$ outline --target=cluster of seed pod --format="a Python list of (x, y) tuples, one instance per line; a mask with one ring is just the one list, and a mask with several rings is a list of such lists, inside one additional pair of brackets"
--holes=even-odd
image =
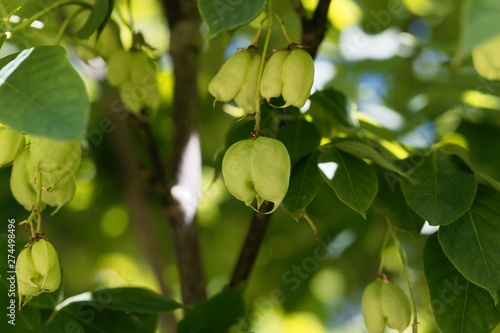
[(314, 63), (312, 58), (307, 52), (300, 48), (293, 48), (285, 50), (278, 50), (273, 53), (264, 69), (260, 89), (261, 95), (270, 103), (271, 98), (282, 96), (285, 103), (282, 107), (287, 107), (291, 105), (299, 108), (303, 107), (309, 97), (314, 78)]
[(154, 110), (159, 107), (161, 100), (157, 79), (157, 67), (155, 62), (143, 51), (134, 50), (128, 51), (119, 49), (110, 56), (108, 63), (108, 80), (110, 84), (120, 89), (120, 95), (125, 105), (129, 111), (135, 114), (140, 114), (144, 107)]
[[(81, 159), (81, 147), (79, 143), (74, 141), (62, 141), (32, 136), (28, 138), (30, 143), (27, 147), (21, 150), (14, 159), (10, 181), (11, 190), (14, 197), (24, 208), (30, 211), (37, 205), (37, 192), (40, 187), (41, 190), (41, 204), (56, 207), (56, 211), (65, 204), (73, 199), (76, 190), (75, 181), (75, 174), (79, 166)], [(43, 206), (37, 209), (42, 210)]]
[(19, 297), (19, 307), (26, 304), (33, 297), (45, 292), (52, 292), (58, 289), (61, 279), (59, 262), (57, 252), (50, 242), (44, 239), (35, 240), (34, 244), (28, 244), (19, 254), (16, 263), (16, 269), (17, 285)]
[[(305, 104), (310, 95), (314, 77), (314, 63), (311, 56), (301, 48), (293, 44), (285, 50), (275, 51), (265, 65), (262, 75), (259, 94), (269, 102), (271, 98), (282, 96), (285, 102), (281, 107), (295, 106), (300, 108)], [(225, 62), (209, 84), (209, 92), (218, 101), (228, 102), (234, 100), (237, 105), (244, 110), (245, 114), (254, 114), (256, 109), (257, 83), (262, 57), (256, 48), (252, 46), (247, 49), (242, 49), (235, 53)]]
[(411, 318), (411, 309), (410, 304), (406, 295), (402, 289), (387, 279), (378, 278), (366, 287), (363, 293), (362, 300), (362, 307), (365, 324), (369, 333), (384, 333), (386, 325), (391, 328), (396, 330), (401, 333), (409, 326)]
[(252, 114), (256, 112), (256, 89), (260, 66), (262, 57), (257, 48), (251, 47), (247, 49), (242, 49), (233, 55), (223, 64), (218, 72), (214, 77), (209, 84), (208, 89), (211, 95), (215, 97), (215, 101), (219, 101), (228, 102), (234, 99), (237, 105), (244, 110), (245, 114)]

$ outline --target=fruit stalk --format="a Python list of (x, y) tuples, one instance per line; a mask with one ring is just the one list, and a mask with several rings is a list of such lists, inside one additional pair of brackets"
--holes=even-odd
[[(272, 32), (273, 20), (273, 16), (270, 14), (267, 33), (262, 53), (262, 57), (257, 81), (256, 92), (256, 99), (255, 126), (254, 131), (259, 134), (260, 128), (260, 120), (261, 116), (260, 103), (261, 103), (260, 88), (265, 61), (266, 56), (269, 45)], [(271, 13), (271, 0), (268, 3), (268, 12)]]
[(402, 269), (403, 277), (406, 283), (409, 294), (410, 301), (412, 312), (413, 320), (412, 325), (412, 329), (413, 333), (418, 333), (418, 315), (417, 310), (416, 303), (411, 286), (411, 284), (405, 261), (404, 256), (400, 243), (388, 218), (387, 221), (388, 229), (395, 244), (397, 249), (398, 256)]

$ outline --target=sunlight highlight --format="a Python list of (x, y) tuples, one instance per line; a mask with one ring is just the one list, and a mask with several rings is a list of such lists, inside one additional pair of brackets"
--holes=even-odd
[(333, 179), (336, 171), (338, 167), (338, 164), (334, 162), (326, 162), (324, 163), (319, 163), (318, 166), (319, 168), (328, 179), (331, 180)]

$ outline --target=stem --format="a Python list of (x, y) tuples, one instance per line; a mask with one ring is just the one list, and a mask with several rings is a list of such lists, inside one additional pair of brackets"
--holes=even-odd
[(390, 234), (389, 230), (387, 230), (384, 240), (381, 250), (380, 255), (380, 261), (379, 266), (377, 272), (377, 276), (379, 276), (383, 274), (384, 261), (383, 256), (383, 252), (387, 245)]
[(295, 44), (291, 39), (289, 36), (284, 24), (284, 21), (280, 18), (278, 14), (274, 14), (275, 16), (278, 20), (281, 26), (282, 32), (284, 36), (288, 42), (288, 44)]
[(256, 48), (258, 45), (258, 41), (260, 37), (262, 30), (262, 28), (265, 22), (269, 17), (270, 15), (268, 14), (260, 21), (258, 30), (253, 40), (251, 45), (255, 46)]
[(301, 214), (301, 217), (305, 219), (309, 224), (313, 231), (315, 235), (315, 239), (314, 243), (317, 244), (319, 243), (319, 234), (317, 229), (313, 221), (312, 220), (305, 211)]
[[(4, 5), (0, 1), (0, 12), (1, 16), (5, 19), (5, 24), (8, 32), (10, 29), (10, 23), (8, 19), (9, 14), (6, 9)], [(0, 46), (1, 48), (1, 43)]]
[[(265, 58), (267, 53), (272, 32), (273, 18), (271, 15), (269, 22), (268, 29), (266, 37), (262, 54), (262, 57), (260, 65), (259, 72), (256, 89), (256, 103), (255, 124), (255, 128), (254, 128), (257, 133), (260, 131), (260, 123), (261, 113), (260, 106), (261, 102), (260, 89), (262, 76), (265, 62)], [(268, 1), (268, 10), (271, 14), (271, 1)]]
[(27, 19), (17, 26), (11, 30), (11, 33), (16, 33), (31, 25), (35, 21), (39, 18), (45, 15), (51, 11), (63, 6), (70, 5), (78, 5), (85, 8), (93, 8), (89, 4), (82, 1), (75, 0), (71, 0), (66, 2), (61, 2), (57, 1), (46, 7), (40, 11), (36, 13), (31, 17)]
[(388, 229), (392, 237), (398, 251), (398, 255), (402, 269), (403, 277), (405, 280), (409, 293), (412, 310), (413, 317), (414, 319), (412, 325), (413, 333), (418, 333), (418, 317), (416, 303), (411, 286), (409, 275), (407, 270), (407, 266), (404, 258), (404, 254), (402, 249), (398, 238), (392, 227), (392, 225), (388, 219), (387, 221)]
[(61, 42), (63, 37), (66, 30), (69, 25), (77, 15), (85, 9), (86, 8), (79, 7), (81, 8), (77, 8), (68, 15), (65, 20), (61, 26), (56, 37), (56, 43), (58, 46)]
[(37, 213), (37, 228), (36, 232), (38, 233), (42, 233), (42, 215), (41, 213)]

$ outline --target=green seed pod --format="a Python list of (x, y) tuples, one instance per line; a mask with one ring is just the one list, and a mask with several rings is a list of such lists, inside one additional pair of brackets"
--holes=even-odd
[(260, 137), (254, 140), (246, 140), (240, 141), (232, 145), (227, 151), (223, 159), (222, 166), (222, 172), (225, 183), (230, 193), (243, 202), (248, 206), (253, 208), (252, 204), (255, 199), (257, 199), (257, 210), (264, 201), (272, 202), (274, 206), (270, 213), (275, 211), (285, 196), (288, 189), (290, 173), (290, 158), (285, 146), (280, 141), (273, 139), (264, 137)]
[(388, 327), (402, 332), (409, 326), (411, 319), (411, 309), (409, 301), (405, 293), (400, 287), (389, 281), (384, 281), (382, 288), (382, 296), (381, 305), (386, 318)]
[(285, 62), (287, 58), (291, 51), (285, 50), (287, 51), (278, 51), (272, 54), (264, 69), (261, 82), (260, 91), (261, 95), (269, 102), (271, 98), (278, 97), (282, 95), (283, 85), (283, 71)]
[(24, 135), (21, 133), (10, 128), (2, 126), (0, 129), (0, 168), (14, 161), (17, 155), (23, 150), (25, 143)]
[(239, 91), (234, 99), (237, 105), (244, 110), (245, 114), (252, 114), (256, 112), (256, 100), (257, 96), (256, 91), (257, 83), (262, 56), (258, 53), (252, 51), (252, 59), (246, 73), (245, 81), (243, 85)]
[(128, 111), (134, 114), (139, 114), (144, 106), (143, 101), (146, 95), (144, 89), (139, 85), (131, 81), (124, 83), (120, 88), (120, 96), (122, 100)]
[(110, 56), (108, 60), (108, 81), (112, 86), (119, 87), (125, 83), (130, 79), (131, 74), (128, 68), (130, 60), (130, 53), (122, 49), (119, 49)]
[(34, 169), (33, 165), (31, 161), (29, 149), (24, 149), (16, 158), (13, 163), (10, 180), (10, 187), (14, 197), (26, 210), (30, 211), (36, 203), (36, 193), (34, 181), (35, 180)]
[(34, 267), (43, 278), (39, 286), (40, 290), (44, 292), (52, 292), (58, 289), (61, 279), (59, 262), (57, 252), (51, 243), (43, 239), (39, 239), (36, 243), (32, 245), (32, 249), (31, 253), (33, 261)]
[(376, 281), (372, 282), (364, 289), (362, 297), (362, 309), (366, 328), (367, 326), (368, 333), (382, 333), (385, 331), (386, 321), (384, 317), (382, 308), (381, 303), (382, 296), (381, 295), (381, 285), (382, 281), (377, 279)]
[(254, 51), (240, 51), (234, 54), (222, 65), (217, 74), (213, 77), (208, 86), (209, 93), (218, 101), (228, 102), (234, 99), (246, 80), (246, 74), (252, 60)]
[(299, 108), (303, 107), (310, 95), (310, 93), (314, 79), (314, 62), (311, 56), (305, 51), (301, 49), (295, 49), (291, 51), (284, 64), (283, 73), (283, 87), (282, 96), (286, 103), (281, 107), (286, 107), (292, 105)]
[(42, 186), (46, 189), (53, 188), (57, 188), (58, 181), (64, 183), (67, 179), (72, 177), (76, 172), (79, 166), (81, 159), (81, 147), (79, 143), (75, 141), (71, 141), (53, 140), (45, 138), (32, 136), (30, 148), (31, 158), (33, 164), (35, 168), (35, 175), (37, 178), (39, 173), (43, 174), (42, 181)]
[(42, 191), (42, 202), (50, 206), (56, 207), (52, 215), (56, 213), (62, 206), (71, 201), (74, 197), (76, 190), (75, 177), (74, 176), (67, 178), (64, 183), (59, 182), (57, 187)]
[(43, 277), (35, 268), (32, 256), (32, 247), (27, 247), (20, 252), (16, 261), (16, 274), (18, 291), (20, 303), (20, 308), (22, 303), (22, 299), (25, 298), (24, 305), (34, 296), (36, 296), (42, 293), (39, 287), (43, 281)]
[(401, 332), (405, 330), (410, 323), (411, 317), (411, 308), (407, 297), (403, 290), (391, 282), (386, 280), (378, 279), (368, 285), (363, 292), (362, 303), (363, 314), (366, 326), (369, 333), (384, 333), (386, 325), (391, 328)]

